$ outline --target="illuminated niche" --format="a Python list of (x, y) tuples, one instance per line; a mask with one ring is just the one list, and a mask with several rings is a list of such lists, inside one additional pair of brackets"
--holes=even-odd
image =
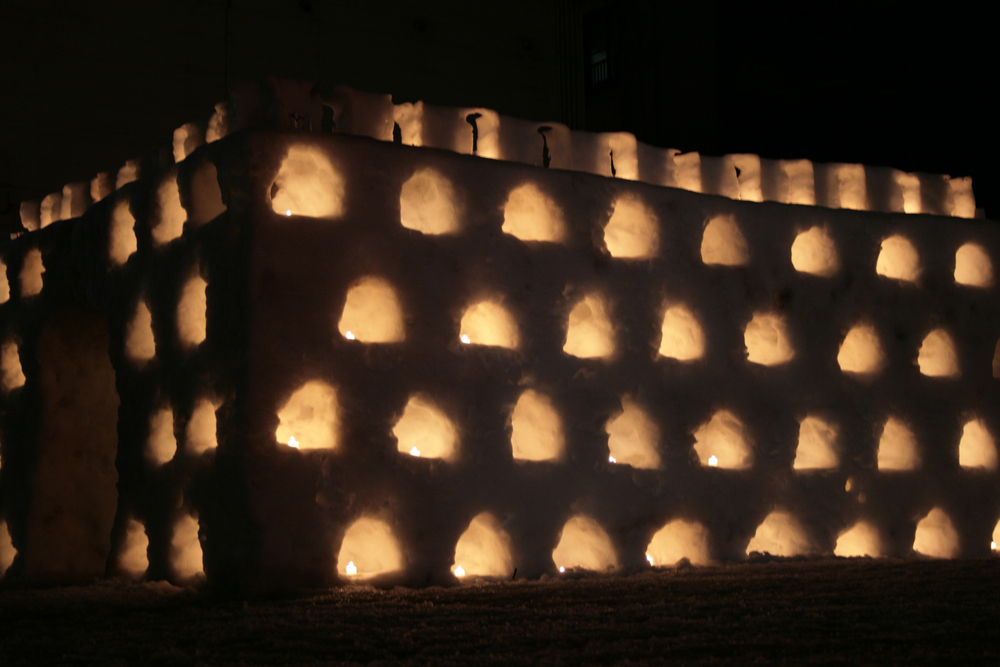
[(560, 572), (573, 569), (580, 569), (600, 572), (618, 569), (618, 558), (610, 537), (597, 521), (590, 517), (582, 514), (571, 517), (564, 526), (558, 543), (552, 554), (553, 561)]
[(562, 457), (564, 446), (564, 439), (561, 419), (547, 396), (528, 388), (521, 394), (511, 414), (511, 442), (513, 458), (518, 461), (557, 461)]
[(716, 216), (709, 221), (704, 229), (701, 247), (701, 257), (704, 264), (709, 265), (738, 266), (745, 265), (749, 260), (749, 248), (746, 240), (732, 216), (723, 214)]
[(784, 319), (776, 315), (761, 313), (755, 313), (751, 321), (746, 328), (744, 337), (748, 355), (748, 361), (766, 366), (776, 366), (786, 363), (794, 358), (795, 353), (788, 339), (787, 330)]
[(140, 366), (153, 359), (156, 353), (151, 313), (144, 299), (139, 299), (134, 312), (126, 327), (125, 344), (125, 355), (133, 365)]
[(200, 526), (197, 516), (191, 513), (184, 513), (174, 523), (170, 546), (170, 563), (176, 578), (180, 580), (187, 580), (204, 574), (202, 545), (199, 536)]
[(824, 227), (814, 226), (808, 230), (798, 234), (791, 247), (791, 258), (792, 264), (796, 271), (829, 278), (839, 270), (839, 258), (835, 243)]
[(916, 175), (903, 172), (895, 172), (894, 179), (899, 188), (902, 204), (903, 212), (910, 214), (917, 214), (922, 213), (922, 200), (920, 179)]
[(785, 203), (812, 206), (816, 205), (815, 194), (815, 179), (813, 163), (808, 160), (802, 159), (800, 160), (780, 160), (779, 165), (786, 179), (787, 189), (787, 195)]
[(912, 431), (901, 421), (891, 416), (886, 422), (878, 444), (877, 461), (877, 466), (880, 471), (912, 471), (920, 465), (920, 457), (917, 447), (916, 439)]
[(146, 459), (154, 466), (164, 465), (173, 459), (177, 450), (177, 442), (174, 430), (174, 414), (172, 408), (168, 405), (155, 410), (150, 418), (148, 435), (145, 453)]
[(913, 244), (906, 238), (900, 235), (894, 235), (883, 240), (876, 264), (876, 273), (881, 276), (901, 281), (913, 283), (919, 279), (922, 270), (920, 264), (919, 256)]
[(653, 536), (646, 550), (647, 561), (653, 566), (671, 566), (686, 558), (693, 565), (705, 565), (710, 563), (710, 559), (708, 543), (708, 531), (701, 523), (679, 519), (674, 519), (658, 530)]
[(431, 235), (453, 234), (461, 229), (456, 204), (456, 196), (451, 182), (437, 171), (429, 168), (416, 171), (402, 186), (400, 197), (400, 221), (403, 227)]
[(397, 439), (397, 448), (399, 452), (418, 457), (449, 460), (453, 459), (457, 452), (457, 432), (451, 420), (433, 403), (425, 397), (418, 394), (410, 398), (401, 417), (391, 431)]
[(659, 249), (659, 226), (657, 218), (638, 197), (624, 196), (615, 201), (613, 212), (608, 223), (604, 229), (604, 242), (611, 256), (615, 258), (630, 259), (646, 259), (656, 256)]
[(459, 539), (455, 551), (453, 573), (458, 577), (467, 576), (509, 578), (514, 570), (510, 537), (493, 514), (487, 512), (483, 512), (474, 517)]
[(758, 527), (746, 550), (747, 555), (754, 553), (766, 553), (774, 556), (789, 557), (807, 554), (812, 551), (811, 544), (804, 530), (798, 520), (788, 512), (776, 510), (770, 513)]
[(969, 469), (979, 468), (992, 471), (997, 469), (998, 459), (994, 438), (981, 419), (974, 419), (967, 422), (964, 426), (959, 445), (959, 462), (961, 467)]
[(837, 358), (838, 364), (843, 372), (861, 375), (870, 375), (878, 372), (883, 368), (884, 357), (879, 339), (873, 327), (866, 324), (859, 324), (850, 329), (840, 347)]
[(402, 342), (405, 338), (404, 324), (402, 310), (395, 290), (389, 282), (379, 277), (367, 276), (354, 283), (348, 291), (338, 327), (340, 334), (346, 338), (364, 343), (391, 343)]
[(26, 378), (21, 367), (18, 344), (12, 341), (5, 341), (0, 349), (0, 383), (4, 392), (7, 393), (24, 385)]
[(877, 558), (882, 556), (881, 538), (877, 529), (869, 522), (862, 520), (842, 532), (838, 535), (834, 551), (835, 555), (841, 557), (866, 557)]
[(570, 311), (566, 339), (563, 349), (565, 353), (581, 358), (606, 358), (614, 354), (614, 333), (605, 302), (602, 298), (589, 294)]
[(325, 382), (314, 380), (306, 383), (294, 392), (278, 413), (279, 424), (275, 434), (277, 442), (299, 449), (335, 449), (338, 445), (339, 426), (338, 405), (334, 388)]
[(693, 361), (703, 357), (705, 349), (705, 339), (703, 331), (697, 318), (686, 306), (678, 304), (670, 307), (665, 311), (661, 328), (661, 339), (658, 352), (662, 356), (676, 359), (680, 361)]
[(397, 572), (404, 567), (403, 555), (391, 528), (386, 522), (376, 518), (367, 516), (360, 518), (350, 525), (345, 533), (337, 559), (337, 573), (350, 579), (363, 580), (386, 574)]
[(660, 456), (658, 451), (659, 429), (653, 420), (631, 398), (625, 397), (622, 401), (623, 411), (606, 423), (605, 428), (608, 435), (609, 462), (630, 466), (639, 469), (657, 469), (660, 465)]
[(125, 264), (129, 257), (137, 251), (138, 246), (135, 231), (135, 219), (131, 213), (129, 199), (121, 198), (116, 202), (112, 211), (109, 225), (108, 256), (111, 263), (119, 266)]
[(272, 210), (276, 213), (287, 216), (293, 215), (329, 219), (343, 215), (344, 182), (327, 157), (319, 149), (303, 145), (291, 145), (282, 161), (270, 192)]
[(199, 455), (209, 450), (217, 448), (217, 421), (216, 412), (223, 402), (213, 397), (201, 397), (196, 401), (186, 428), (186, 447), (189, 452), (195, 455)]
[(835, 469), (839, 466), (838, 443), (838, 430), (836, 426), (814, 416), (808, 416), (800, 422), (799, 437), (793, 466), (794, 470), (830, 470)]
[(6, 521), (0, 519), (0, 578), (2, 578), (12, 563), (17, 553), (17, 551), (12, 544), (12, 540), (8, 525)]
[(985, 249), (981, 245), (970, 242), (963, 245), (957, 250), (954, 277), (956, 283), (967, 286), (987, 288), (993, 286), (994, 280), (991, 260)]
[(22, 265), (19, 275), (22, 297), (32, 297), (41, 293), (44, 284), (43, 275), (45, 272), (41, 251), (37, 248), (33, 248), (24, 253)]
[(942, 509), (935, 507), (917, 523), (913, 545), (913, 550), (918, 553), (933, 558), (948, 559), (957, 557), (960, 552), (959, 536), (949, 517)]
[(2, 261), (0, 261), (0, 304), (5, 303), (10, 299), (10, 287), (7, 276), (7, 265)]
[(511, 315), (499, 302), (486, 300), (476, 303), (468, 308), (463, 315), (460, 324), (460, 340), (466, 344), (502, 347), (509, 349), (516, 349), (518, 345), (518, 331), (516, 323)]
[(744, 424), (732, 413), (726, 410), (719, 410), (713, 414), (710, 420), (697, 428), (694, 433), (695, 441), (693, 448), (702, 466), (715, 467), (726, 469), (746, 469), (752, 464), (752, 453), (746, 437)]
[(196, 271), (183, 285), (177, 307), (177, 330), (179, 340), (184, 347), (190, 350), (197, 346), (205, 340), (207, 332), (207, 281)]
[(526, 183), (512, 190), (503, 208), (504, 219), (502, 231), (523, 241), (560, 242), (564, 239), (566, 232), (562, 211), (557, 204), (533, 183)]
[(149, 542), (144, 524), (131, 516), (126, 522), (124, 544), (120, 554), (118, 564), (121, 570), (133, 576), (141, 576), (147, 571), (149, 564), (147, 553)]
[(187, 219), (187, 214), (181, 203), (176, 170), (160, 182), (157, 188), (155, 197), (156, 205), (153, 209), (151, 220), (151, 231), (154, 245), (161, 246), (166, 244), (182, 235), (184, 223)]
[(956, 351), (951, 336), (943, 329), (936, 329), (928, 334), (923, 341), (918, 353), (918, 366), (921, 374), (930, 377), (943, 377), (954, 378), (960, 375), (959, 365)]
[(838, 197), (839, 207), (843, 209), (862, 210), (868, 210), (868, 200), (866, 180), (866, 170), (863, 164), (842, 164), (830, 166), (833, 173), (833, 184)]

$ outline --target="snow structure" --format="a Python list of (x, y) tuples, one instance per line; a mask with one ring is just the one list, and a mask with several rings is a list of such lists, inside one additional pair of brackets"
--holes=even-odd
[(418, 585), (479, 577), (537, 576), (576, 568), (599, 570), (741, 558), (748, 553), (952, 557), (987, 555), (1000, 517), (995, 436), (1000, 434), (1000, 317), (992, 261), (1000, 256), (1000, 227), (975, 215), (970, 181), (869, 167), (766, 160), (748, 154), (713, 158), (644, 146), (627, 133), (595, 134), (500, 116), (493, 111), (392, 103), (392, 98), (339, 88), (324, 98), (305, 85), (274, 81), (239, 87), (207, 124), (187, 123), (174, 134), (173, 156), (162, 151), (21, 208), (26, 229), (3, 252), (0, 511), (0, 570), (29, 582), (67, 582), (111, 574), (211, 583), (225, 590), (260, 591), (357, 580)]

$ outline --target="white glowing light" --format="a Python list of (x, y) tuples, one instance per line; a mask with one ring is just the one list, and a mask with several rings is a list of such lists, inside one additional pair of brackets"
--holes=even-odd
[(463, 333), (460, 337), (461, 342), (465, 344), (470, 344), (471, 340), (468, 335), (464, 334)]
[(291, 212), (290, 210), (286, 210), (285, 215), (289, 217), (291, 216)]
[(456, 577), (461, 577), (465, 576), (466, 573), (464, 569), (459, 565), (454, 568), (453, 573), (454, 573)]
[(565, 567), (559, 567), (559, 571), (560, 573), (564, 573), (565, 571)]
[(651, 566), (655, 565), (654, 564), (654, 561), (653, 556), (647, 553), (646, 555), (646, 559)]
[(289, 439), (288, 444), (290, 447), (296, 448), (300, 448), (300, 444), (298, 440), (293, 436), (292, 435)]
[(421, 453), (419, 450), (415, 445), (410, 451), (410, 455), (417, 457), (421, 457)]
[(992, 543), (991, 541), (991, 549), (995, 551), (997, 550), (997, 544), (994, 540)]
[(609, 456), (608, 459), (610, 463), (617, 463), (617, 461), (614, 456)]
[(708, 462), (709, 466), (715, 467), (718, 466), (718, 461), (719, 463), (718, 457), (714, 455), (713, 455), (709, 457)]
[(349, 561), (345, 569), (347, 575), (356, 575), (358, 571), (353, 561)]
[(348, 340), (355, 340), (355, 334), (350, 331), (346, 331), (344, 335)]

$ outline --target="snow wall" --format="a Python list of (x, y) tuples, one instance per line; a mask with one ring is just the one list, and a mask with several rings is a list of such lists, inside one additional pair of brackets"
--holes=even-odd
[[(950, 557), (987, 555), (997, 538), (1000, 498), (997, 458), (1000, 317), (992, 261), (1000, 255), (1000, 229), (991, 221), (752, 202), (573, 170), (533, 166), (375, 138), (290, 129), (310, 126), (307, 113), (277, 111), (244, 92), (206, 127), (184, 126), (175, 133), (174, 156), (163, 150), (81, 188), (65, 190), (56, 215), (4, 249), (1, 291), (0, 567), (10, 581), (71, 582), (111, 574), (213, 584), (226, 591), (258, 592), (362, 580), (385, 584), (448, 584), (470, 577), (530, 577), (572, 569), (602, 570), (745, 558), (747, 553)], [(345, 126), (351, 117), (342, 107), (331, 116)], [(321, 104), (317, 122), (334, 129)], [(937, 201), (956, 201), (943, 184)], [(405, 118), (391, 117), (406, 139)]]

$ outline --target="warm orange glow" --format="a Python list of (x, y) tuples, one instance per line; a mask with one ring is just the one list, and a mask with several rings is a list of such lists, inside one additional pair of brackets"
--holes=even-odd
[(915, 248), (909, 240), (900, 235), (894, 235), (883, 240), (876, 265), (876, 273), (885, 277), (907, 282), (916, 282), (919, 278), (922, 270), (920, 264), (919, 256)]
[(371, 517), (362, 517), (354, 522), (345, 533), (337, 560), (337, 572), (355, 579), (362, 580), (385, 574), (396, 572), (402, 569), (404, 564), (402, 552), (390, 526), (384, 521)]
[(454, 561), (455, 565), (454, 573), (458, 576), (501, 577), (507, 579), (514, 570), (510, 536), (503, 529), (499, 521), (490, 512), (484, 512), (475, 516), (460, 538), (456, 546)]
[(830, 470), (835, 469), (839, 466), (838, 443), (838, 427), (814, 416), (808, 416), (800, 422), (799, 438), (793, 468), (797, 470), (815, 470), (819, 469)]
[(569, 316), (566, 341), (562, 351), (580, 358), (606, 358), (614, 354), (614, 333), (604, 300), (597, 295), (588, 295), (571, 310)]
[(156, 193), (156, 205), (151, 217), (152, 235), (155, 246), (161, 246), (182, 236), (184, 224), (187, 218), (187, 214), (181, 203), (176, 173), (172, 173), (159, 184)]
[(954, 274), (955, 281), (959, 284), (976, 287), (992, 287), (994, 280), (991, 259), (986, 251), (981, 245), (969, 242), (963, 245), (956, 251), (956, 264)]
[(283, 160), (271, 190), (271, 205), (274, 212), (283, 215), (289, 210), (293, 215), (330, 219), (343, 215), (344, 181), (321, 150), (304, 145), (294, 145), (289, 147), (287, 155)]
[(981, 419), (974, 419), (964, 424), (963, 433), (959, 445), (959, 463), (964, 468), (979, 468), (992, 471), (998, 468), (998, 457), (994, 438)]
[(902, 422), (892, 416), (886, 422), (878, 445), (877, 462), (879, 471), (910, 471), (918, 467), (920, 463), (920, 458), (915, 437), (912, 431)]
[(950, 215), (965, 218), (975, 218), (976, 214), (976, 206), (971, 177), (952, 177), (948, 178)]
[(197, 124), (193, 123), (188, 123), (176, 129), (173, 134), (172, 148), (175, 163), (179, 163), (184, 160), (199, 146), (203, 143), (203, 134)]
[(119, 567), (127, 573), (133, 576), (142, 576), (148, 568), (149, 564), (147, 553), (149, 543), (144, 524), (131, 517), (126, 521), (124, 545), (119, 558)]
[(229, 122), (227, 105), (224, 101), (215, 104), (214, 108), (215, 110), (209, 121), (208, 127), (206, 131), (206, 142), (211, 143), (225, 137), (229, 131)]
[(7, 265), (2, 261), (0, 261), (0, 304), (5, 303), (10, 299), (10, 287), (7, 276)]
[(205, 340), (207, 332), (207, 282), (196, 272), (183, 286), (177, 308), (177, 321), (178, 337), (181, 343), (189, 348), (195, 347)]
[(748, 354), (748, 361), (766, 366), (776, 366), (789, 362), (794, 358), (795, 354), (788, 337), (784, 319), (776, 315), (761, 313), (755, 313), (751, 321), (746, 328), (744, 336)]
[(125, 199), (119, 199), (113, 210), (109, 226), (109, 239), (108, 252), (110, 261), (118, 266), (124, 264), (137, 249), (137, 240), (134, 229), (135, 220), (131, 213), (129, 201)]
[(181, 580), (187, 580), (204, 573), (203, 562), (203, 552), (199, 536), (200, 527), (197, 517), (191, 514), (183, 514), (174, 524), (170, 552), (170, 560), (172, 568), (177, 578)]
[(186, 446), (188, 451), (193, 454), (198, 455), (217, 447), (217, 423), (216, 412), (223, 402), (219, 399), (207, 397), (202, 397), (197, 400), (187, 425), (186, 434)]
[(44, 228), (53, 223), (61, 220), (62, 196), (62, 192), (48, 194), (42, 201), (40, 205), (40, 227)]
[(22, 227), (28, 231), (37, 231), (40, 227), (40, 203), (31, 201), (22, 201), (19, 207), (19, 215)]
[(866, 178), (866, 171), (864, 166), (860, 164), (841, 164), (830, 166), (832, 179), (831, 186), (838, 201), (840, 209), (868, 210), (868, 202)]
[(611, 256), (616, 258), (643, 259), (654, 257), (659, 249), (659, 224), (655, 215), (637, 197), (625, 196), (616, 200), (611, 217), (604, 230), (604, 242)]
[(125, 355), (134, 365), (141, 366), (155, 357), (155, 343), (152, 325), (152, 316), (144, 299), (140, 299), (132, 317), (126, 326), (125, 345)]
[(403, 227), (431, 235), (450, 234), (459, 231), (460, 225), (454, 189), (450, 181), (438, 172), (428, 167), (415, 172), (402, 186), (400, 198), (400, 220)]
[(623, 411), (606, 423), (605, 429), (608, 434), (609, 453), (611, 462), (630, 466), (640, 469), (657, 469), (661, 463), (658, 447), (660, 433), (657, 424), (633, 401), (627, 397), (622, 399)]
[(694, 433), (695, 440), (694, 449), (702, 465), (727, 469), (746, 469), (752, 464), (752, 453), (745, 434), (745, 427), (737, 417), (727, 410), (718, 410), (709, 421), (699, 427)]
[(512, 412), (511, 419), (511, 440), (513, 459), (520, 461), (555, 461), (561, 459), (564, 448), (564, 440), (562, 422), (551, 401), (548, 397), (529, 388), (522, 393)]
[(665, 311), (661, 331), (661, 339), (658, 353), (662, 356), (672, 358), (682, 361), (693, 361), (701, 358), (704, 354), (705, 342), (703, 331), (695, 315), (685, 305), (679, 304), (670, 307)]
[(0, 349), (0, 383), (4, 392), (7, 393), (24, 385), (26, 379), (21, 367), (18, 345), (12, 341), (5, 341)]
[(30, 297), (40, 294), (44, 285), (43, 276), (45, 269), (40, 250), (35, 247), (25, 252), (19, 277), (21, 285), (21, 297)]
[(115, 186), (116, 189), (120, 188), (127, 184), (135, 181), (138, 179), (141, 166), (141, 161), (137, 159), (127, 161), (118, 171), (116, 175)]
[(738, 266), (746, 264), (749, 260), (749, 252), (748, 245), (733, 216), (729, 215), (718, 215), (710, 220), (705, 227), (701, 247), (701, 258), (704, 263), (710, 265)]
[(564, 527), (559, 541), (552, 554), (552, 558), (557, 568), (561, 571), (577, 568), (587, 570), (601, 572), (618, 568), (618, 561), (616, 552), (609, 536), (597, 521), (585, 515), (576, 515), (568, 520)]
[(917, 524), (913, 546), (915, 552), (934, 558), (948, 559), (957, 557), (960, 553), (959, 536), (947, 514), (940, 508), (935, 507), (923, 518)]
[(750, 541), (746, 550), (747, 555), (755, 552), (770, 554), (774, 556), (789, 557), (810, 553), (812, 549), (810, 542), (798, 520), (788, 512), (780, 511), (772, 511), (758, 527), (754, 536)]
[(12, 540), (8, 525), (6, 521), (0, 519), (0, 578), (2, 578), (12, 563), (18, 551), (13, 547)]
[(668, 172), (673, 177), (668, 179), (667, 185), (694, 192), (702, 192), (701, 155), (697, 152), (690, 152), (681, 154), (675, 149), (668, 149)]
[(398, 452), (412, 454), (426, 458), (436, 458), (451, 460), (457, 452), (457, 432), (452, 422), (437, 406), (424, 396), (416, 395), (410, 398), (400, 419), (393, 428), (392, 433), (397, 439)]
[(953, 342), (949, 334), (943, 329), (936, 329), (928, 334), (923, 341), (918, 354), (918, 365), (921, 373), (926, 376), (933, 377), (945, 377), (954, 378), (960, 376), (960, 370), (957, 356)]
[(468, 308), (463, 315), (460, 325), (460, 337), (463, 343), (470, 344), (502, 347), (510, 349), (516, 349), (518, 345), (518, 331), (516, 323), (510, 313), (497, 301), (481, 301)]
[(744, 201), (763, 202), (763, 195), (761, 185), (761, 160), (759, 156), (754, 154), (735, 154), (729, 156), (733, 161), (734, 166), (739, 170), (738, 175), (739, 199)]
[(504, 216), (502, 231), (524, 241), (557, 242), (562, 241), (566, 233), (562, 210), (558, 206), (550, 197), (545, 194), (534, 183), (526, 183), (512, 190), (503, 208)]
[(820, 226), (815, 226), (810, 229), (797, 235), (791, 249), (791, 259), (793, 266), (797, 271), (825, 277), (833, 276), (839, 270), (839, 258), (836, 247), (832, 239), (824, 228)]
[(107, 172), (100, 172), (90, 181), (90, 196), (94, 203), (100, 202), (105, 198), (110, 195), (113, 190), (110, 174)]
[(686, 521), (682, 519), (675, 519), (665, 525), (655, 533), (646, 550), (647, 561), (653, 566), (670, 566), (685, 558), (693, 565), (704, 565), (710, 562), (708, 539), (709, 535), (707, 529), (700, 523)]
[(881, 539), (877, 529), (871, 523), (861, 520), (848, 529), (839, 534), (834, 551), (835, 555), (841, 557), (866, 557), (879, 558), (882, 554)]
[[(336, 393), (333, 387), (317, 379), (306, 383), (294, 392), (278, 413), (279, 424), (276, 430), (276, 438), (279, 443), (291, 445), (301, 449), (335, 449), (338, 445), (339, 420)], [(292, 445), (293, 439), (298, 445)]]
[(500, 116), (495, 110), (482, 108), (460, 108), (456, 110), (459, 121), (453, 141), (453, 150), (463, 154), (472, 155), (474, 146), (472, 126), (466, 119), (471, 115), (476, 113), (477, 138), (475, 142), (476, 155), (486, 158), (495, 159), (500, 158)]
[(916, 175), (902, 172), (895, 172), (895, 180), (900, 190), (903, 212), (910, 214), (917, 214), (922, 212), (922, 201), (920, 180)]
[(419, 101), (415, 103), (403, 103), (394, 105), (393, 113), (394, 121), (400, 128), (401, 140), (402, 144), (412, 146), (423, 146), (423, 102)]
[(1000, 544), (1000, 522), (999, 520), (993, 531), (992, 536), (992, 540), (991, 549), (995, 551), (998, 549), (998, 544)]
[(840, 348), (837, 359), (838, 364), (843, 372), (864, 375), (874, 374), (882, 369), (884, 357), (878, 337), (873, 327), (869, 325), (856, 325), (847, 334)]
[(787, 180), (787, 194), (784, 203), (814, 206), (816, 204), (815, 195), (814, 169), (811, 160), (782, 160), (778, 162)]
[[(354, 283), (348, 290), (342, 314), (338, 324), (338, 329), (342, 336), (365, 343), (392, 343), (404, 341), (405, 335), (402, 310), (395, 290), (389, 282), (381, 278), (373, 276), (367, 276)], [(349, 331), (353, 336), (347, 337)]]
[(153, 466), (160, 466), (172, 460), (177, 452), (177, 443), (174, 428), (174, 413), (169, 405), (158, 409), (152, 414), (150, 419), (149, 434), (146, 449), (146, 458)]

